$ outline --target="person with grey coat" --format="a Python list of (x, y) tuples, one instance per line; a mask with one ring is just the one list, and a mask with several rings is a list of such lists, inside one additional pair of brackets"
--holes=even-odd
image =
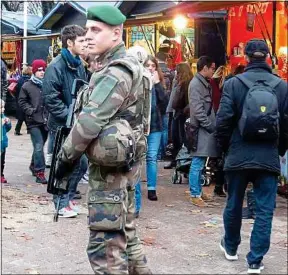
[(202, 192), (201, 177), (207, 157), (218, 157), (219, 155), (217, 148), (216, 140), (214, 136), (214, 132), (216, 127), (216, 117), (213, 108), (212, 95), (212, 91), (209, 80), (213, 76), (215, 69), (215, 62), (209, 57), (203, 56), (199, 58), (197, 65), (197, 73), (190, 83), (189, 88), (190, 121), (190, 124), (198, 129), (198, 136), (197, 147), (191, 152), (192, 158), (189, 175), (189, 183), (191, 199), (192, 204), (202, 207), (207, 206), (204, 201), (211, 199)]

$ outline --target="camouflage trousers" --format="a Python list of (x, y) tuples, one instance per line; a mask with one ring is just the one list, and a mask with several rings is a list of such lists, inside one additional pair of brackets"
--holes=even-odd
[(134, 221), (135, 205), (135, 186), (140, 176), (141, 164), (137, 163), (130, 172), (124, 174), (116, 173), (111, 173), (104, 168), (90, 164), (89, 173), (88, 212), (89, 210), (88, 222), (90, 230), (90, 235), (87, 252), (90, 263), (95, 274), (152, 274), (147, 265), (146, 257), (144, 254), (140, 240), (137, 235)]

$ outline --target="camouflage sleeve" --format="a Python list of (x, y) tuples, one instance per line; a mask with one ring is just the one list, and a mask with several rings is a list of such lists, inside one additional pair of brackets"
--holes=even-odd
[(90, 95), (89, 102), (83, 109), (76, 120), (70, 133), (62, 147), (62, 161), (72, 162), (80, 157), (85, 151), (90, 142), (94, 139), (97, 138), (102, 128), (109, 123), (110, 119), (114, 117), (117, 112), (129, 95), (132, 85), (132, 74), (120, 67), (117, 66), (110, 68), (108, 73), (100, 76), (96, 80), (95, 87)]

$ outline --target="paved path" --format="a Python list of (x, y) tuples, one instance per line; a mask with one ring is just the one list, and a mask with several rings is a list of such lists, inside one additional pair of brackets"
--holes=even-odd
[[(32, 149), (30, 138), (27, 134), (15, 137), (11, 129), (5, 172), (5, 176), (9, 180), (9, 184), (2, 186), (2, 274), (93, 274), (85, 253), (88, 237), (88, 232), (86, 224), (86, 213), (85, 194), (81, 202), (82, 207), (80, 216), (75, 219), (62, 219), (57, 223), (53, 223), (53, 208), (50, 195), (46, 193), (46, 187), (36, 184), (28, 169)], [(190, 204), (185, 192), (187, 185), (186, 181), (181, 185), (171, 185), (170, 180), (170, 172), (162, 169), (164, 163), (159, 163), (159, 186), (158, 190), (159, 202), (151, 202), (146, 199), (147, 191), (143, 183), (143, 192), (144, 204), (140, 219), (137, 220), (137, 225), (153, 274), (246, 274), (245, 257), (249, 247), (249, 236), (252, 225), (250, 221), (243, 221), (242, 243), (239, 249), (239, 261), (231, 263), (226, 261), (219, 249), (218, 244), (220, 237), (223, 232), (222, 211), (225, 204), (225, 199), (216, 199), (213, 207), (200, 211)], [(271, 249), (264, 260), (265, 268), (264, 274), (287, 274), (287, 201), (279, 196), (273, 226)], [(84, 195), (87, 189), (87, 185), (80, 184), (80, 190)], [(213, 188), (209, 188), (210, 193)]]

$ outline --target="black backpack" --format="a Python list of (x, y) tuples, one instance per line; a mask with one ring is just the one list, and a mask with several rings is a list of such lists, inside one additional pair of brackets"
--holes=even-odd
[(243, 84), (249, 88), (244, 103), (243, 107), (242, 114), (239, 120), (238, 125), (243, 140), (248, 141), (273, 141), (278, 140), (279, 136), (279, 118), (280, 118), (278, 101), (275, 92), (274, 88), (281, 82), (281, 78), (273, 79), (269, 84), (262, 74), (262, 78), (259, 74), (257, 81), (253, 82), (249, 80), (243, 75), (235, 75)]

